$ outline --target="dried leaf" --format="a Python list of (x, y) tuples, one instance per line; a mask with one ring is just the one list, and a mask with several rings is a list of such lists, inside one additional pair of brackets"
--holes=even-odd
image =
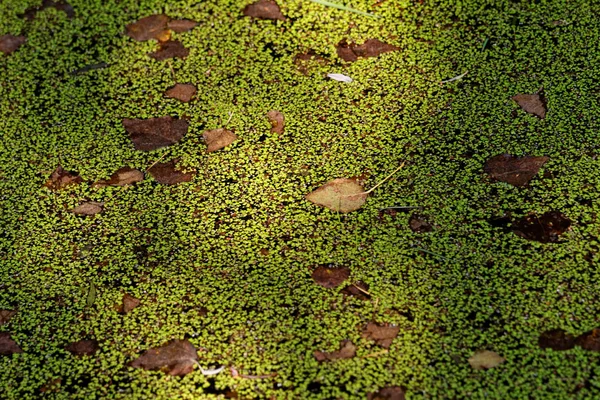
[(327, 60), (323, 57), (317, 54), (312, 51), (307, 51), (309, 52), (297, 54), (294, 58), (294, 63), (300, 72), (305, 75), (308, 75), (310, 67), (314, 64), (319, 65), (323, 65), (327, 64)]
[(43, 185), (52, 190), (59, 190), (64, 188), (70, 185), (82, 183), (82, 178), (75, 172), (70, 171), (66, 171), (59, 165), (56, 169), (51, 175), (48, 181)]
[(326, 288), (334, 288), (338, 286), (346, 280), (350, 275), (350, 269), (347, 267), (335, 267), (319, 266), (312, 272), (312, 278), (315, 282), (317, 284)]
[(2, 309), (1, 311), (0, 309), (0, 325), (3, 325), (9, 322), (9, 320), (18, 312), (15, 310), (6, 310)]
[(562, 213), (555, 211), (549, 211), (540, 216), (536, 214), (529, 214), (514, 222), (511, 227), (514, 233), (523, 238), (544, 243), (559, 241), (559, 236), (567, 230), (571, 226), (571, 221)]
[(7, 332), (0, 332), (0, 355), (11, 355), (17, 353), (21, 353), (22, 351), (15, 341), (11, 339), (11, 334)]
[(161, 61), (172, 58), (186, 58), (189, 54), (189, 49), (185, 48), (182, 43), (176, 40), (169, 40), (161, 43), (158, 50), (149, 54), (149, 56), (159, 61)]
[(334, 80), (342, 82), (348, 82), (348, 83), (353, 81), (353, 79), (345, 75), (336, 73), (330, 73), (326, 76)]
[(162, 184), (168, 185), (172, 185), (184, 182), (190, 182), (194, 176), (194, 172), (189, 172), (185, 173), (180, 171), (176, 169), (176, 160), (171, 161), (166, 163), (160, 163), (155, 165), (151, 167), (148, 171), (153, 178), (157, 181)]
[(25, 36), (16, 36), (8, 34), (0, 36), (0, 51), (6, 54), (10, 54), (18, 49), (22, 45), (26, 42)]
[(274, 110), (272, 110), (267, 113), (267, 117), (272, 127), (271, 129), (271, 133), (283, 134), (285, 125), (285, 120), (284, 116), (281, 112)]
[(193, 371), (193, 366), (198, 360), (197, 352), (193, 345), (187, 340), (173, 340), (162, 346), (150, 349), (145, 352), (135, 360), (130, 363), (130, 367), (141, 368), (148, 370), (163, 369), (170, 375), (176, 375), (183, 376)]
[(132, 141), (136, 150), (147, 151), (154, 150), (171, 145), (178, 142), (187, 132), (189, 124), (185, 119), (178, 119), (168, 116), (148, 119), (145, 120), (139, 119), (129, 119), (125, 118), (122, 122)]
[(544, 119), (547, 111), (545, 100), (541, 94), (518, 94), (510, 98), (514, 101), (526, 112), (530, 114), (534, 115), (540, 118), (540, 119)]
[(586, 332), (579, 336), (576, 340), (576, 344), (581, 347), (585, 350), (591, 351), (600, 352), (600, 328), (595, 328), (588, 332)]
[(391, 386), (380, 389), (376, 392), (367, 394), (367, 400), (405, 400), (405, 392), (403, 388), (399, 386)]
[(94, 215), (100, 213), (103, 209), (103, 203), (99, 202), (85, 202), (70, 210), (73, 213), (79, 215)]
[(572, 349), (575, 345), (576, 340), (574, 336), (568, 333), (561, 329), (554, 329), (542, 333), (539, 338), (538, 342), (539, 348), (548, 348), (559, 351)]
[(353, 43), (348, 44), (346, 40), (342, 40), (337, 46), (337, 53), (339, 57), (348, 62), (353, 62), (358, 60), (358, 57), (376, 57), (383, 53), (400, 50), (398, 47), (385, 43), (377, 39), (369, 39), (360, 45)]
[(131, 184), (142, 181), (144, 178), (144, 174), (139, 170), (128, 167), (123, 167), (118, 170), (107, 180), (100, 180), (94, 184), (95, 187), (114, 186), (123, 186)]
[(362, 337), (376, 342), (376, 344), (385, 348), (389, 348), (399, 332), (400, 328), (387, 325), (380, 325), (374, 322), (369, 322), (362, 332)]
[(140, 300), (126, 293), (123, 296), (121, 309), (120, 311), (125, 314), (129, 313), (131, 311), (140, 305)]
[(348, 359), (354, 357), (356, 354), (356, 346), (349, 340), (342, 340), (340, 350), (335, 351), (330, 353), (326, 352), (316, 351), (315, 350), (313, 354), (316, 360), (320, 362), (327, 360), (331, 361), (339, 359)]
[(66, 350), (73, 354), (77, 356), (88, 356), (92, 355), (99, 349), (98, 342), (93, 339), (83, 339), (72, 343), (67, 346)]
[(167, 25), (169, 21), (169, 17), (163, 14), (158, 14), (145, 17), (137, 21), (126, 26), (126, 34), (137, 41), (145, 41), (153, 39), (160, 41), (168, 40), (170, 35)]
[(540, 168), (550, 159), (545, 156), (536, 157), (530, 156), (518, 157), (507, 154), (502, 154), (489, 158), (484, 165), (484, 171), (493, 179), (508, 183), (515, 186), (524, 186), (538, 173)]
[(232, 132), (228, 130), (223, 128), (218, 129), (205, 131), (203, 134), (203, 137), (207, 145), (207, 152), (213, 152), (220, 149), (224, 148), (232, 143), (237, 140), (237, 136)]
[(343, 178), (339, 178), (328, 182), (305, 196), (307, 200), (313, 203), (339, 212), (346, 213), (357, 210), (366, 202), (367, 195), (364, 191), (363, 187), (354, 180)]
[(260, 19), (285, 20), (285, 18), (276, 2), (271, 0), (260, 0), (256, 2), (248, 5), (244, 8), (243, 13), (246, 17), (247, 16)]
[(369, 300), (372, 296), (368, 293), (369, 289), (369, 285), (361, 281), (356, 281), (342, 289), (341, 293), (345, 295), (352, 296), (357, 298), (363, 301)]
[(433, 228), (431, 224), (427, 221), (426, 217), (418, 214), (412, 214), (409, 220), (409, 227), (413, 232), (418, 233), (424, 233), (432, 231)]
[(487, 350), (479, 350), (474, 353), (474, 355), (468, 359), (468, 361), (472, 368), (478, 370), (485, 369), (489, 369), (493, 368), (507, 360), (495, 352)]
[(60, 390), (60, 386), (62, 382), (62, 378), (57, 378), (48, 381), (40, 388), (40, 392), (45, 393), (58, 393)]
[(192, 100), (192, 98), (196, 95), (197, 89), (194, 85), (190, 84), (179, 84), (179, 83), (168, 89), (165, 93), (165, 96), (169, 98), (174, 98), (178, 100), (186, 103)]
[(175, 20), (172, 20), (168, 22), (167, 27), (175, 32), (180, 33), (184, 32), (189, 31), (198, 25), (198, 22), (192, 20), (186, 19), (179, 19)]

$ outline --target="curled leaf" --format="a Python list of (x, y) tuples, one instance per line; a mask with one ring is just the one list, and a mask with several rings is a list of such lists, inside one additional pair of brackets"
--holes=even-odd
[(365, 202), (368, 194), (364, 193), (363, 187), (354, 180), (345, 178), (339, 178), (330, 181), (305, 196), (307, 200), (313, 203), (330, 209), (334, 211), (345, 213), (351, 212), (359, 209)]

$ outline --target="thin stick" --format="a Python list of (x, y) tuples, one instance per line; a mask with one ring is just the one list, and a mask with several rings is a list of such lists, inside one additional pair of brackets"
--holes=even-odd
[(466, 72), (462, 74), (447, 80), (442, 81), (439, 83), (447, 83), (458, 80), (462, 79), (463, 77), (467, 75), (469, 71), (466, 71)]
[(350, 195), (345, 195), (348, 197), (350, 196), (365, 195), (370, 193), (387, 181), (389, 179), (405, 165), (406, 161), (403, 161), (401, 165), (397, 168), (385, 178), (373, 187), (370, 189), (364, 192), (352, 194)]
[(172, 76), (174, 83), (177, 83), (176, 76), (175, 77), (175, 72), (170, 61), (171, 60), (167, 60), (167, 63), (171, 71)]
[(155, 161), (147, 168), (146, 167), (146, 172), (153, 167), (160, 161), (169, 153), (167, 152), (164, 153), (164, 154)]
[(338, 9), (351, 12), (370, 17), (376, 18), (380, 18), (380, 16), (375, 14), (365, 12), (348, 7), (341, 4), (336, 3), (325, 0), (310, 0), (311, 2)]
[(367, 291), (363, 289), (355, 284), (352, 284), (352, 286), (356, 288), (356, 289), (369, 296), (371, 296), (371, 294)]

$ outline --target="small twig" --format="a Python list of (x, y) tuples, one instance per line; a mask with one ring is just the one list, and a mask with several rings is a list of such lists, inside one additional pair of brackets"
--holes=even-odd
[(384, 183), (389, 179), (405, 165), (406, 161), (403, 161), (401, 165), (397, 168), (385, 178), (370, 189), (366, 191), (347, 195), (341, 196), (344, 197), (350, 197), (355, 196), (366, 195), (372, 192), (378, 187), (382, 185)]
[(174, 83), (177, 83), (176, 76), (175, 77), (175, 72), (170, 61), (171, 60), (167, 60), (167, 63), (170, 69)]
[(442, 84), (451, 82), (462, 79), (465, 75), (466, 76), (469, 71), (466, 71), (466, 72), (460, 75), (454, 77), (447, 80), (441, 81)]
[(379, 210), (396, 209), (418, 209), (422, 207), (416, 206), (391, 206), (389, 207), (384, 207)]
[(223, 366), (213, 369), (203, 369), (201, 365), (200, 365), (198, 361), (190, 359), (190, 360), (195, 362), (198, 366), (201, 372), (204, 376), (210, 376), (219, 374), (219, 373), (225, 369), (225, 366)]
[(153, 162), (150, 166), (146, 168), (146, 172), (153, 167), (165, 157), (168, 153), (169, 152), (165, 152), (163, 155)]
[(365, 358), (376, 357), (383, 354), (388, 354), (389, 351), (386, 349), (380, 351), (368, 354), (361, 357), (361, 358)]
[(369, 296), (371, 296), (371, 294), (366, 290), (360, 287), (355, 284), (352, 284), (353, 288), (354, 287), (361, 292)]
[(311, 2), (338, 9), (351, 12), (370, 17), (376, 18), (380, 18), (380, 16), (375, 14), (365, 12), (345, 6), (341, 4), (336, 3), (324, 0), (310, 0)]
[(229, 113), (228, 111), (229, 117), (227, 121), (224, 125), (225, 126), (227, 126), (231, 120), (234, 114), (234, 113), (230, 111)]

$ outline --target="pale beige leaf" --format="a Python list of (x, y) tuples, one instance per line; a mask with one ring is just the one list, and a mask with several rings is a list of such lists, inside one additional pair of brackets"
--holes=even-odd
[(468, 359), (468, 361), (472, 368), (480, 370), (493, 368), (507, 360), (501, 356), (497, 353), (492, 351), (486, 350), (479, 350), (474, 353), (474, 355)]
[(365, 203), (367, 195), (361, 185), (354, 180), (345, 178), (339, 178), (328, 182), (307, 195), (306, 199), (313, 203), (339, 212), (346, 213), (357, 210)]
[(237, 136), (232, 132), (228, 130), (223, 128), (218, 129), (205, 131), (203, 134), (203, 137), (207, 145), (207, 152), (212, 152), (224, 148), (232, 143), (237, 140)]

